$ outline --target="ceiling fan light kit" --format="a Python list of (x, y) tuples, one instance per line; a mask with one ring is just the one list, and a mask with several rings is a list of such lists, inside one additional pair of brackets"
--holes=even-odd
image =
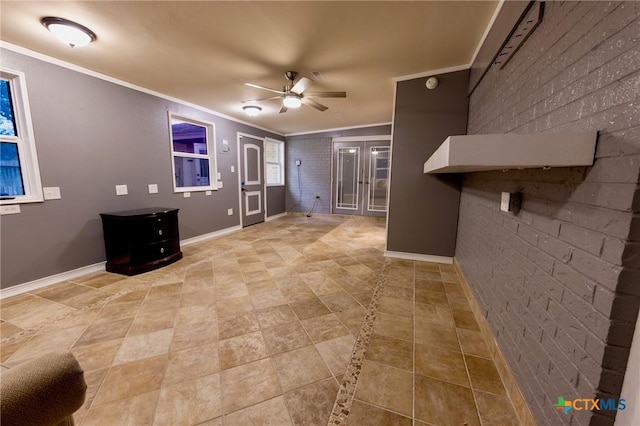
[(246, 114), (251, 117), (254, 117), (260, 114), (262, 110), (262, 108), (258, 106), (252, 105), (247, 105), (249, 106), (244, 106), (243, 109)]
[(55, 17), (45, 17), (41, 19), (42, 25), (46, 28), (57, 38), (62, 42), (72, 47), (83, 47), (96, 40), (97, 38), (96, 34), (86, 27), (75, 22), (63, 18)]
[[(311, 99), (316, 97), (331, 98), (346, 98), (346, 92), (312, 92), (304, 93), (307, 87), (311, 85), (313, 81), (305, 77), (301, 77), (294, 85), (294, 82), (298, 75), (297, 71), (288, 71), (284, 73), (288, 83), (282, 90), (278, 90), (252, 83), (245, 83), (246, 86), (266, 90), (279, 95), (265, 98), (241, 101), (241, 103), (262, 101), (274, 99), (282, 99), (282, 106), (279, 112), (283, 113), (290, 109), (298, 108), (303, 104), (322, 112), (329, 108)], [(243, 107), (246, 113), (247, 108)]]
[(297, 96), (293, 94), (286, 94), (283, 100), (283, 105), (287, 108), (298, 108), (300, 107), (302, 102), (301, 101), (300, 97)]

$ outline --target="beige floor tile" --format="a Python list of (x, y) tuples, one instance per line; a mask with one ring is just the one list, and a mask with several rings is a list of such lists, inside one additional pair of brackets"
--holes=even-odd
[(257, 331), (261, 328), (254, 312), (248, 312), (236, 315), (221, 317), (218, 322), (218, 331), (220, 340), (226, 339), (237, 336)]
[(48, 286), (42, 289), (33, 292), (33, 294), (46, 299), (64, 304), (65, 300), (92, 290), (91, 287), (80, 285), (70, 282), (64, 282), (59, 284)]
[(11, 338), (7, 341), (3, 341), (0, 345), (0, 359), (2, 363), (3, 363), (24, 345), (30, 341), (34, 336), (32, 333), (27, 335), (19, 336), (15, 338)]
[(224, 424), (231, 426), (283, 426), (292, 425), (291, 419), (284, 400), (283, 395), (278, 397), (265, 401), (229, 414), (224, 417)]
[(92, 404), (92, 408), (113, 402), (129, 398), (159, 389), (161, 384), (167, 362), (168, 357), (166, 355), (156, 357), (117, 366), (111, 368), (106, 377)]
[(148, 292), (146, 299), (158, 299), (166, 297), (179, 297), (182, 292), (183, 282), (177, 282), (176, 283), (166, 284), (151, 287)]
[(173, 339), (170, 347), (170, 351), (177, 351), (204, 344), (213, 342), (218, 340), (218, 321), (216, 320), (192, 324), (181, 327), (175, 327), (174, 330)]
[(108, 322), (95, 323), (88, 327), (77, 342), (75, 343), (74, 348), (91, 345), (116, 339), (124, 338), (128, 331), (132, 323), (134, 318), (126, 318)]
[(251, 312), (254, 309), (250, 299), (247, 295), (243, 297), (238, 297), (221, 301), (216, 303), (216, 310), (218, 317), (228, 316), (232, 315), (236, 315), (247, 312)]
[(322, 303), (320, 299), (316, 297), (316, 298), (299, 302), (295, 302), (290, 304), (291, 307), (294, 311), (299, 319), (302, 320), (322, 315), (329, 314), (330, 310)]
[(461, 347), (464, 354), (474, 355), (475, 356), (490, 359), (492, 358), (490, 350), (481, 331), (477, 331), (459, 328), (457, 330)]
[(62, 317), (75, 311), (75, 309), (53, 301), (28, 294), (17, 303), (13, 304), (3, 303), (0, 311), (0, 315), (2, 319), (10, 322), (16, 326), (25, 329), (42, 326), (59, 317)]
[(180, 299), (181, 298), (177, 297), (170, 296), (157, 299), (145, 299), (138, 312), (138, 314), (145, 314), (158, 311), (161, 311), (178, 308), (180, 307)]
[(65, 351), (69, 349), (83, 332), (86, 328), (83, 326), (56, 330), (46, 333), (39, 333), (18, 349), (3, 363), (7, 366), (12, 367), (22, 363), (39, 357), (53, 351)]
[(432, 324), (421, 326), (416, 325), (415, 336), (415, 342), (429, 346), (432, 346), (459, 352), (461, 350), (459, 344), (455, 328), (451, 328), (444, 326), (438, 326)]
[(219, 351), (220, 367), (222, 371), (236, 366), (267, 357), (269, 355), (265, 341), (260, 331), (246, 334), (219, 341)]
[(334, 379), (328, 379), (323, 381), (308, 385), (285, 394), (285, 399), (289, 408), (289, 411), (295, 425), (326, 425), (338, 391), (338, 386)]
[(119, 349), (123, 339), (117, 339), (98, 343), (93, 345), (80, 347), (72, 349), (72, 352), (85, 372), (94, 370), (103, 369), (110, 367)]
[(321, 342), (315, 345), (322, 357), (334, 376), (343, 375), (345, 372), (349, 364), (355, 342), (355, 337), (350, 334), (333, 339)]
[(262, 333), (270, 355), (274, 355), (310, 345), (312, 343), (304, 329), (298, 322), (291, 322), (263, 330)]
[(403, 426), (412, 426), (412, 419), (380, 408), (355, 400), (352, 405), (346, 424), (350, 426), (380, 426), (384, 425)]
[(105, 322), (109, 322), (125, 318), (135, 317), (139, 309), (143, 302), (142, 300), (131, 301), (123, 302), (117, 299), (104, 305), (102, 309), (95, 319), (94, 324)]
[(445, 293), (444, 283), (440, 280), (434, 280), (419, 278), (417, 275), (416, 282), (415, 286), (416, 290), (424, 290), (434, 292), (440, 292)]
[(231, 413), (238, 410), (272, 398), (281, 394), (282, 392), (270, 359), (262, 359), (251, 363), (232, 368), (221, 373), (221, 379), (223, 398), (223, 409), (225, 414)]
[(422, 325), (427, 326), (427, 324), (433, 324), (452, 328), (456, 325), (451, 311), (448, 306), (444, 306), (433, 304), (415, 303), (415, 309), (416, 323)]
[(448, 301), (445, 293), (437, 291), (424, 290), (420, 289), (415, 289), (415, 301), (419, 303), (433, 304), (436, 305), (448, 306)]
[(134, 320), (129, 330), (129, 335), (148, 333), (173, 328), (178, 309), (169, 309), (169, 310), (153, 312), (148, 314), (138, 315)]
[(422, 376), (416, 374), (415, 379), (415, 418), (433, 424), (448, 426), (461, 425), (476, 426), (480, 425), (474, 400), (473, 395), (470, 388), (457, 385)]
[(480, 329), (478, 324), (473, 313), (466, 311), (453, 311), (453, 315), (456, 327), (471, 330), (479, 331)]
[(366, 350), (365, 359), (408, 371), (413, 372), (413, 346), (411, 342), (401, 340), (379, 334), (373, 333)]
[(161, 391), (157, 390), (126, 399), (93, 408), (85, 413), (81, 419), (74, 416), (77, 423), (82, 426), (126, 425), (150, 425), (153, 423), (154, 413), (160, 392)]
[(335, 313), (341, 321), (352, 333), (356, 334), (361, 330), (362, 323), (367, 311), (363, 306), (357, 305), (356, 307), (343, 311), (337, 312)]
[(263, 281), (253, 282), (246, 284), (248, 291), (251, 295), (255, 295), (261, 293), (271, 292), (279, 289), (275, 282), (270, 279)]
[(362, 370), (358, 382), (355, 397), (364, 402), (409, 416), (412, 416), (413, 404), (413, 375), (409, 372), (373, 362), (364, 360), (362, 366)]
[(282, 305), (288, 303), (288, 300), (280, 290), (273, 291), (265, 292), (256, 294), (251, 297), (251, 301), (255, 309), (263, 309), (276, 306)]
[(334, 313), (314, 317), (300, 321), (310, 338), (315, 343), (336, 338), (350, 333), (348, 329), (344, 327), (338, 317)]
[(465, 355), (465, 359), (467, 364), (472, 387), (475, 389), (500, 395), (505, 395), (506, 393), (498, 372), (492, 360), (477, 357), (469, 355)]
[(96, 370), (89, 371), (85, 371), (84, 376), (85, 382), (87, 386), (85, 397), (85, 401), (83, 405), (80, 410), (88, 410), (91, 406), (95, 397), (103, 382), (110, 368), (104, 368)]
[(320, 296), (321, 301), (333, 312), (336, 313), (343, 312), (360, 306), (358, 302), (346, 292), (341, 291), (336, 293)]
[(425, 345), (415, 344), (415, 373), (424, 376), (426, 376), (448, 382), (463, 386), (470, 387), (467, 371), (462, 353)]
[(179, 351), (170, 352), (168, 363), (163, 382), (163, 386), (182, 382), (209, 375), (220, 371), (219, 352), (219, 343), (215, 341)]
[(167, 329), (149, 333), (132, 335), (125, 337), (113, 362), (113, 365), (118, 365), (166, 354), (168, 354), (173, 335), (173, 329)]
[(383, 296), (379, 298), (379, 312), (397, 316), (413, 317), (413, 303), (410, 301)]
[(222, 413), (220, 374), (216, 373), (170, 386), (161, 388), (153, 425), (169, 425), (186, 424), (195, 425), (207, 420), (219, 417)]
[(192, 291), (187, 293), (183, 293), (179, 298), (180, 302), (179, 307), (185, 307), (198, 306), (213, 307), (218, 299), (217, 298), (217, 291), (212, 288), (203, 289)]
[(413, 324), (414, 320), (412, 318), (390, 315), (378, 312), (375, 319), (374, 326), (374, 330), (376, 333), (404, 340), (411, 341), (413, 340)]
[(264, 309), (257, 310), (255, 314), (260, 325), (260, 327), (264, 329), (283, 324), (290, 322), (297, 321), (297, 317), (289, 305), (285, 304)]
[(515, 426), (519, 426), (518, 418), (509, 400), (504, 397), (479, 391), (474, 391), (478, 410), (482, 423), (486, 425)]
[(282, 387), (283, 392), (287, 392), (317, 381), (331, 377), (331, 373), (327, 368), (322, 358), (315, 347), (312, 345), (275, 356), (272, 358), (273, 364)]
[(8, 338), (25, 330), (17, 326), (6, 321), (1, 321), (0, 324), (0, 339), (4, 340)]

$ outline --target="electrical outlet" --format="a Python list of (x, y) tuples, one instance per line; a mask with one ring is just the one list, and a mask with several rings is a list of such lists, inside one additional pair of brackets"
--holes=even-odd
[(149, 184), (148, 187), (148, 193), (150, 194), (154, 194), (158, 193), (158, 185), (156, 184)]
[(231, 173), (235, 173), (235, 166), (231, 165), (230, 167)]
[(230, 208), (227, 210), (228, 216), (232, 216), (233, 214), (233, 208)]
[(300, 166), (301, 164), (301, 160), (297, 159), (299, 160), (295, 160), (295, 164), (296, 166)]
[(124, 185), (116, 185), (115, 187), (116, 191), (116, 195), (121, 196), (128, 195), (128, 189), (126, 184)]
[(315, 195), (315, 196), (316, 199), (320, 199), (320, 196), (319, 195)]
[(189, 198), (191, 197), (191, 193), (189, 192), (184, 192), (183, 195), (184, 198)]
[(0, 214), (3, 215), (18, 214), (21, 212), (20, 207), (20, 205), (2, 205), (4, 206), (0, 206)]
[(212, 191), (211, 190), (207, 190), (205, 193), (206, 196), (210, 196), (212, 195)]
[(61, 199), (60, 187), (44, 187), (43, 190), (44, 199), (46, 200), (50, 200)]
[(222, 181), (218, 181), (217, 183), (217, 187), (220, 189), (221, 188), (223, 188), (223, 183)]

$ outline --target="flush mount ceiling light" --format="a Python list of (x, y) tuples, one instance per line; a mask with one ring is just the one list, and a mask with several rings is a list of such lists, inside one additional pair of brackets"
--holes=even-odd
[(253, 117), (254, 117), (260, 114), (262, 110), (262, 108), (258, 106), (250, 105), (248, 106), (244, 106), (243, 109), (248, 116)]
[(301, 100), (300, 96), (295, 94), (290, 93), (285, 95), (283, 101), (283, 105), (287, 108), (299, 108), (301, 105)]
[(80, 47), (85, 46), (98, 38), (95, 33), (89, 29), (77, 23), (62, 18), (54, 17), (46, 17), (41, 19), (41, 23), (57, 38), (64, 43), (72, 47)]

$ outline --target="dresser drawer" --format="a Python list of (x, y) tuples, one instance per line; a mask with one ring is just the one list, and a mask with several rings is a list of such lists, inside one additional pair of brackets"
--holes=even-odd
[(130, 262), (133, 264), (141, 264), (150, 262), (168, 257), (179, 251), (179, 243), (175, 240), (164, 240), (156, 243), (140, 246), (136, 246), (131, 249), (131, 257)]
[(175, 238), (178, 231), (178, 225), (174, 217), (152, 217), (139, 220), (132, 224), (134, 233), (138, 242), (143, 244), (157, 242), (168, 239)]

